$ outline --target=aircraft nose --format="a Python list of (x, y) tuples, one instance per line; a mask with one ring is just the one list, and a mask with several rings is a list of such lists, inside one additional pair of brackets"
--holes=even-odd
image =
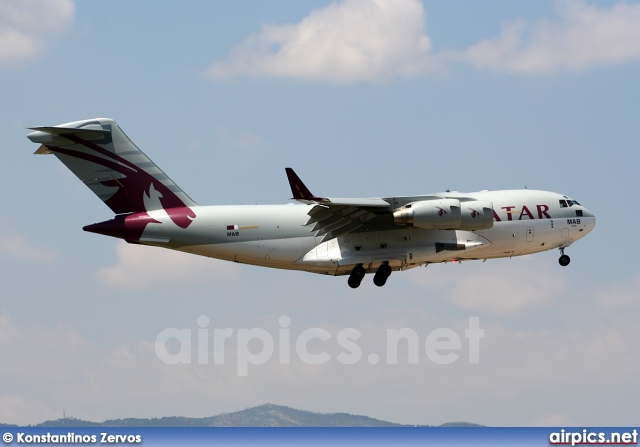
[(584, 207), (583, 208), (583, 218), (585, 222), (586, 226), (586, 233), (592, 231), (595, 226), (596, 222), (596, 218), (594, 214), (590, 211)]

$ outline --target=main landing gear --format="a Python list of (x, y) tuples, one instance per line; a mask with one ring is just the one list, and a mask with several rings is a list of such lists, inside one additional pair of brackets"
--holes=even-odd
[[(384, 286), (389, 276), (391, 275), (392, 271), (388, 261), (384, 261), (377, 270), (374, 276), (373, 281), (376, 286), (380, 287)], [(362, 264), (357, 264), (352, 270), (348, 280), (348, 285), (354, 289), (359, 287), (366, 273), (366, 271)]]
[(366, 272), (362, 264), (357, 264), (352, 270), (348, 280), (348, 285), (352, 288), (358, 288), (360, 285), (362, 280), (365, 276)]
[(559, 264), (564, 267), (568, 266), (570, 262), (570, 258), (569, 256), (564, 254), (564, 247), (560, 247), (561, 255), (559, 259)]
[(391, 267), (389, 265), (388, 261), (384, 261), (377, 270), (374, 276), (373, 282), (376, 286), (380, 287), (384, 286), (389, 276), (391, 275), (392, 271)]

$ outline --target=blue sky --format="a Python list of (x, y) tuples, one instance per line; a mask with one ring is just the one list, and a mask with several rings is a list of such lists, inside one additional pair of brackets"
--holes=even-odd
[[(207, 416), (269, 402), (316, 411), (356, 413), (403, 423), (435, 424), (461, 419), (489, 425), (633, 425), (639, 410), (640, 358), (637, 351), (640, 273), (634, 250), (640, 138), (640, 3), (615, 1), (457, 2), (374, 1), (188, 2), (90, 2), (27, 0), (0, 4), (0, 134), (5, 160), (0, 166), (5, 191), (0, 224), (0, 257), (3, 288), (0, 297), (0, 422), (33, 423), (65, 414), (93, 420), (122, 417)], [(283, 167), (292, 165), (315, 194), (337, 197), (366, 197), (420, 194), (448, 189), (464, 191), (529, 187), (569, 194), (597, 214), (596, 230), (568, 250), (573, 262), (567, 268), (558, 267), (556, 251), (508, 260), (431, 266), (393, 275), (382, 290), (368, 284), (353, 292), (344, 279), (244, 266), (126, 244), (82, 231), (82, 226), (111, 218), (110, 211), (53, 157), (36, 157), (24, 127), (58, 124), (97, 116), (115, 118), (132, 140), (200, 204), (286, 203), (290, 194)], [(198, 329), (197, 318), (205, 314), (213, 328), (264, 328), (276, 336), (282, 314), (291, 317), (291, 334), (320, 327), (335, 335), (343, 328), (358, 328), (365, 358), (357, 364), (279, 365), (277, 358), (250, 368), (248, 377), (237, 376), (232, 347), (225, 365), (165, 365), (154, 352), (155, 337), (166, 328)], [(433, 365), (423, 353), (417, 366), (401, 354), (399, 365), (368, 364), (366, 353), (384, 351), (386, 329), (407, 327), (424, 336), (442, 326), (462, 334), (469, 318), (476, 315), (485, 331), (479, 364)], [(330, 341), (313, 348), (329, 352), (337, 346)]]

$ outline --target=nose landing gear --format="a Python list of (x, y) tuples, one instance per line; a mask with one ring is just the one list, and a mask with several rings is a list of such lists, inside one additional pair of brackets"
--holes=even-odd
[(564, 267), (568, 266), (570, 262), (570, 258), (569, 256), (564, 254), (564, 247), (560, 247), (561, 255), (559, 259), (559, 264)]

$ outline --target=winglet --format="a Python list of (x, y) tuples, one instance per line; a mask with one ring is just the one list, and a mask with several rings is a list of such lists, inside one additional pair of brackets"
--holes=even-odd
[(323, 198), (314, 196), (305, 185), (294, 171), (292, 168), (285, 168), (288, 179), (293, 195), (293, 199), (303, 201), (323, 201)]

